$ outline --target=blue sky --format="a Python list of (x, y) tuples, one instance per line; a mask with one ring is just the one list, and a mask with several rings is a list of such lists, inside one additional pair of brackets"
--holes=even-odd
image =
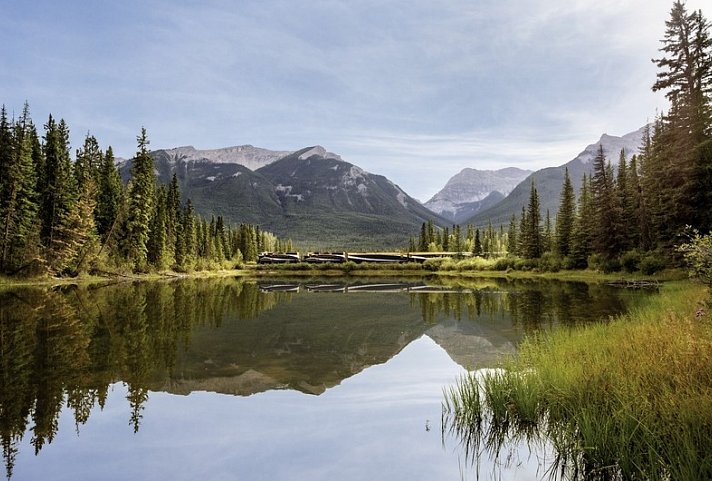
[[(439, 190), (450, 177), (465, 167), (488, 169), (514, 166), (533, 169), (565, 163), (604, 132), (619, 136), (641, 127), (666, 105), (662, 94), (649, 91), (657, 71), (652, 63), (673, 1), (653, 0), (239, 0), (104, 1), (0, 0), (0, 102), (16, 113), (28, 99), (35, 123), (42, 125), (50, 113), (69, 122), (73, 149), (79, 146), (88, 131), (105, 147), (111, 144), (118, 156), (129, 157), (136, 151), (136, 134), (146, 126), (153, 149), (190, 145), (201, 149), (247, 144), (278, 150), (293, 150), (317, 144), (372, 172), (385, 175), (423, 202)], [(688, 0), (687, 6), (710, 15), (706, 0)]]

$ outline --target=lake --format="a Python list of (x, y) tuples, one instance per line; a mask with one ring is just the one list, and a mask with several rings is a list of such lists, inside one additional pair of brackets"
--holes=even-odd
[(495, 366), (502, 355), (513, 354), (524, 335), (562, 325), (600, 321), (624, 311), (648, 294), (600, 285), (546, 281), (484, 280), (439, 284), (437, 280), (360, 279), (260, 280), (221, 278), (0, 290), (0, 430), (7, 476), (14, 481), (49, 479), (56, 480), (236, 480), (447, 480), (479, 479), (541, 479), (546, 465), (524, 445), (498, 460), (482, 459), (477, 467), (465, 454), (459, 441), (441, 433), (443, 390), (468, 370)]

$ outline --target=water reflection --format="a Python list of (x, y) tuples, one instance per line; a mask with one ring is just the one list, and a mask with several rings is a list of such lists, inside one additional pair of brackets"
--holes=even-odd
[(151, 391), (179, 394), (202, 391), (244, 396), (276, 389), (288, 389), (318, 395), (370, 366), (384, 363), (425, 333), (463, 367), (489, 366), (503, 353), (512, 352), (524, 333), (564, 322), (581, 322), (624, 310), (625, 301), (611, 288), (574, 284), (491, 281), (461, 285), (390, 282), (348, 284), (318, 281), (297, 285), (287, 282), (243, 282), (232, 278), (64, 287), (49, 289), (25, 288), (0, 291), (0, 433), (7, 476), (11, 477), (19, 447), (28, 436), (36, 454), (57, 436), (61, 410), (66, 406), (72, 414), (76, 432), (98, 408), (104, 409), (112, 387), (118, 382), (126, 384), (127, 420), (133, 433), (139, 431)]

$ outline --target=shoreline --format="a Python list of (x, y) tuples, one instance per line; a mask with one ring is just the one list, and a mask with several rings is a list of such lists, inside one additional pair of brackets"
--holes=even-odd
[(236, 277), (247, 279), (255, 279), (283, 277), (306, 279), (317, 277), (352, 277), (356, 278), (371, 277), (391, 278), (396, 277), (410, 277), (452, 279), (509, 279), (554, 280), (565, 282), (578, 282), (595, 283), (625, 281), (640, 281), (663, 282), (688, 279), (687, 273), (680, 269), (667, 269), (656, 274), (647, 276), (640, 273), (607, 273), (591, 270), (564, 270), (556, 272), (473, 270), (441, 270), (390, 268), (374, 268), (372, 264), (361, 268), (341, 269), (337, 268), (323, 269), (318, 268), (288, 269), (280, 267), (247, 266), (247, 268), (198, 271), (183, 273), (170, 271), (142, 274), (129, 274), (104, 272), (105, 275), (89, 274), (72, 277), (52, 277), (16, 278), (0, 276), (0, 288), (46, 286), (81, 284), (97, 284), (109, 282), (143, 282), (185, 279), (194, 279)]

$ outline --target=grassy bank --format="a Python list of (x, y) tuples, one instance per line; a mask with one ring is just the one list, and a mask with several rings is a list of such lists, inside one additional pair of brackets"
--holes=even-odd
[(512, 440), (542, 435), (552, 442), (557, 452), (559, 467), (565, 466), (577, 479), (660, 479), (689, 480), (712, 479), (712, 320), (703, 303), (708, 294), (702, 286), (688, 282), (676, 282), (664, 286), (660, 296), (653, 296), (646, 304), (617, 319), (595, 325), (558, 330), (544, 336), (527, 340), (520, 348), (518, 356), (506, 362), (503, 369), (469, 376), (449, 393), (443, 408), (452, 429), (459, 434), (471, 450), (478, 452), (484, 448), (496, 451)]

